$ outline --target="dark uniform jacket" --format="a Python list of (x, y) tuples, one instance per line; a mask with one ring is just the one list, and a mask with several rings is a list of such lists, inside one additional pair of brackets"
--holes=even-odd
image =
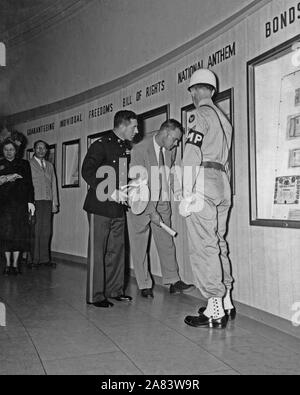
[(87, 183), (89, 188), (83, 209), (89, 213), (111, 218), (119, 218), (125, 216), (125, 210), (123, 205), (115, 202), (111, 199), (107, 199), (104, 201), (99, 201), (96, 194), (97, 188), (102, 181), (107, 182), (108, 175), (107, 174), (102, 177), (97, 176), (98, 169), (104, 166), (108, 166), (115, 170), (115, 181), (110, 177), (112, 183), (109, 187), (110, 192), (109, 196), (115, 189), (119, 189), (119, 180), (123, 186), (128, 182), (128, 168), (130, 160), (130, 152), (131, 146), (129, 142), (119, 139), (112, 130), (110, 131), (92, 145), (89, 149), (83, 163), (82, 170), (82, 176)]

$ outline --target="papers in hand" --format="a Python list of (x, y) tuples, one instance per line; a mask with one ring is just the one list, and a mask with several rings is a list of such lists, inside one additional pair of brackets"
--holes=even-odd
[(149, 189), (147, 185), (147, 180), (133, 180), (128, 184), (121, 187), (120, 190), (115, 190), (111, 196), (112, 199), (116, 202), (129, 205), (133, 214), (138, 215), (144, 212), (149, 202), (150, 197), (150, 193)]
[(160, 223), (160, 227), (166, 231), (171, 237), (175, 237), (177, 236), (177, 232), (171, 228), (166, 225), (165, 223), (161, 222)]

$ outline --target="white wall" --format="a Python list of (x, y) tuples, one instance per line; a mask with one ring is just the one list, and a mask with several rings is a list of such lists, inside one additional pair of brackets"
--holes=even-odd
[(211, 28), (253, 1), (250, 0), (110, 0), (93, 0), (78, 13), (67, 20), (56, 25), (34, 38), (28, 43), (11, 48), (8, 42), (8, 70), (0, 70), (0, 113), (11, 114), (53, 102), (77, 94), (126, 74), (166, 54)]

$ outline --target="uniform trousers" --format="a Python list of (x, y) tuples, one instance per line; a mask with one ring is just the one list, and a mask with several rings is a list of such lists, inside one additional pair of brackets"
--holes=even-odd
[[(148, 289), (152, 288), (153, 284), (149, 266), (148, 253), (148, 249), (150, 238), (150, 233), (152, 232), (159, 256), (163, 279), (163, 284), (173, 284), (180, 280), (179, 275), (178, 263), (177, 263), (175, 247), (172, 237), (161, 228), (150, 221), (150, 216), (145, 214), (135, 215), (130, 212), (128, 212), (127, 218), (130, 243), (130, 249), (137, 282), (139, 289)], [(159, 202), (157, 206), (157, 211), (166, 225), (171, 226), (171, 208), (169, 202)]]
[(89, 240), (87, 286), (87, 303), (94, 303), (103, 301), (108, 297), (116, 297), (122, 295), (124, 291), (125, 253), (125, 216), (120, 218), (110, 218), (88, 213), (89, 227)]
[(231, 264), (228, 255), (228, 245), (225, 239), (227, 231), (227, 224), (229, 212), (231, 205), (231, 190), (227, 175), (222, 171), (208, 168), (210, 169), (204, 169), (204, 189), (201, 193), (203, 200), (203, 207), (201, 211), (194, 213), (189, 217), (187, 217), (187, 226), (190, 256), (190, 260), (194, 276), (195, 284), (206, 299), (217, 297), (223, 298), (227, 289), (231, 289), (233, 281), (231, 274)]

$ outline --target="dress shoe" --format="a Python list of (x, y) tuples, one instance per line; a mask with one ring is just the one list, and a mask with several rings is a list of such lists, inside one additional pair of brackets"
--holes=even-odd
[[(231, 321), (235, 320), (237, 314), (236, 309), (237, 308), (235, 308), (228, 310), (224, 310), (227, 317), (229, 321)], [(203, 314), (206, 309), (205, 307), (201, 307), (198, 311), (199, 314)]]
[(3, 272), (4, 275), (6, 276), (10, 275), (10, 267), (6, 266)]
[(198, 315), (200, 316), (187, 316), (184, 321), (186, 324), (193, 327), (206, 328), (225, 329), (227, 325), (228, 319), (226, 315), (224, 317), (217, 319), (209, 318), (203, 314)]
[(130, 296), (124, 295), (120, 295), (116, 297), (114, 297), (110, 298), (120, 302), (128, 302), (132, 301), (132, 297)]
[(154, 298), (154, 295), (152, 289), (144, 289), (142, 290), (141, 291), (141, 296), (145, 298)]
[(88, 302), (87, 304), (90, 305), (92, 305), (99, 308), (110, 308), (114, 306), (115, 305), (108, 300), (106, 299), (104, 300), (99, 302), (91, 303)]
[(33, 262), (32, 267), (38, 269), (41, 267), (41, 264), (39, 263), (34, 263)]
[(170, 287), (170, 294), (177, 294), (186, 292), (190, 292), (195, 289), (194, 285), (190, 284), (189, 285), (184, 283), (184, 282), (180, 280), (181, 281), (176, 282), (175, 284), (171, 284)]
[(57, 265), (55, 265), (57, 264), (51, 261), (49, 261), (42, 264), (48, 267), (51, 267), (56, 268)]

